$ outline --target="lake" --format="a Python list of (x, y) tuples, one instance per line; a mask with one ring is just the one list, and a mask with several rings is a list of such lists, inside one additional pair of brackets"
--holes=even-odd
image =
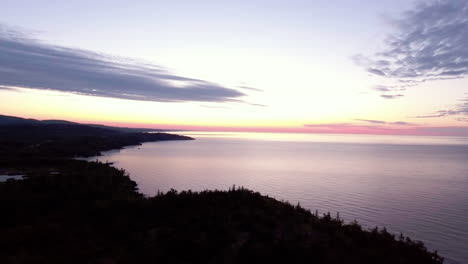
[(367, 227), (386, 227), (389, 231), (423, 241), (431, 249), (435, 249), (446, 258), (446, 263), (468, 263), (468, 138), (442, 137), (293, 134), (188, 132), (182, 134), (194, 137), (195, 141), (172, 141), (149, 143), (116, 151), (105, 152), (103, 156), (91, 159), (114, 162), (116, 167), (124, 168), (138, 184), (140, 191), (148, 196), (160, 191), (167, 191), (172, 188), (179, 190), (227, 189), (233, 186), (242, 186), (285, 201), (322, 213), (330, 212), (333, 216), (339, 211), (340, 217), (348, 221), (356, 220)]

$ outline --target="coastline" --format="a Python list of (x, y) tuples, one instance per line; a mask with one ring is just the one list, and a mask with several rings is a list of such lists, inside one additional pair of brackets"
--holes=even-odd
[[(163, 263), (188, 262), (195, 263), (218, 262), (245, 263), (250, 261), (275, 263), (289, 261), (300, 263), (309, 262), (312, 258), (323, 263), (341, 263), (341, 259), (347, 259), (349, 263), (373, 263), (384, 261), (404, 261), (400, 263), (442, 263), (442, 258), (436, 253), (428, 251), (422, 243), (405, 237), (395, 237), (384, 229), (364, 230), (357, 222), (345, 224), (341, 219), (331, 217), (329, 213), (322, 216), (314, 214), (298, 205), (294, 206), (243, 188), (233, 188), (227, 191), (178, 192), (173, 190), (150, 197), (145, 197), (138, 192), (137, 185), (124, 170), (114, 168), (112, 164), (72, 159), (79, 153), (94, 153), (106, 150), (108, 146), (101, 133), (94, 139), (87, 134), (86, 141), (98, 143), (90, 148), (74, 150), (69, 147), (70, 138), (59, 138), (57, 146), (50, 143), (42, 145), (43, 155), (35, 148), (29, 148), (31, 142), (17, 142), (22, 148), (0, 161), (1, 167), (22, 168), (28, 177), (19, 181), (11, 180), (0, 184), (0, 208), (5, 215), (0, 220), (0, 230), (3, 235), (0, 245), (7, 254), (0, 254), (1, 263), (26, 263), (37, 262), (62, 263), (66, 260), (70, 263), (131, 263), (158, 260)], [(166, 135), (165, 138), (181, 138)], [(6, 148), (0, 152), (9, 154)], [(81, 144), (82, 140), (72, 141)], [(182, 250), (185, 254), (176, 254)], [(52, 148), (44, 149), (44, 145)], [(56, 146), (68, 147), (62, 149)]]

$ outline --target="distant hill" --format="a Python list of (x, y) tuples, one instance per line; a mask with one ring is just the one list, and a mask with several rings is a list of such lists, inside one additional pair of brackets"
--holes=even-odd
[(79, 123), (69, 121), (61, 120), (41, 120), (43, 121), (38, 121), (42, 124), (66, 124), (70, 125), (79, 124)]
[(102, 151), (117, 149), (127, 146), (134, 145), (139, 145), (145, 142), (150, 142), (172, 140), (189, 140), (193, 138), (173, 134), (163, 133), (124, 132), (114, 129), (104, 128), (78, 124), (68, 123), (62, 124), (58, 123), (52, 124), (39, 123), (16, 125), (6, 125), (0, 126), (0, 160), (4, 160), (13, 157), (18, 157), (21, 161), (28, 157), (72, 157), (81, 156), (81, 157), (98, 155)]
[[(435, 252), (430, 252), (422, 243), (403, 236), (396, 237), (385, 229), (366, 230), (356, 223), (345, 223), (338, 217), (332, 218), (330, 214), (319, 216), (297, 205), (291, 205), (243, 188), (233, 188), (227, 191), (179, 192), (174, 190), (151, 197), (147, 197), (137, 192), (137, 185), (124, 170), (112, 167), (110, 163), (91, 162), (71, 158), (95, 156), (105, 151), (148, 142), (172, 140), (192, 140), (192, 138), (168, 133), (131, 133), (56, 120), (42, 121), (8, 117), (2, 119), (7, 125), (0, 126), (0, 174), (20, 174), (26, 176), (21, 180), (8, 180), (0, 183), (0, 264), (34, 263), (61, 264), (78, 264), (157, 263), (164, 264), (201, 263), (270, 263), (378, 264), (443, 264), (443, 259)], [(155, 162), (154, 169), (156, 176), (158, 168)]]
[(79, 125), (85, 125), (100, 128), (115, 130), (121, 132), (131, 133), (144, 132), (153, 132), (151, 131), (160, 132), (179, 131), (181, 130), (163, 129), (141, 128), (118, 127), (101, 125), (97, 124), (85, 124), (74, 122), (63, 120), (43, 120), (29, 119), (17, 117), (12, 116), (0, 115), (0, 126), (24, 125), (28, 125), (51, 124), (56, 124)]
[(38, 120), (32, 119), (28, 119), (17, 117), (10, 116), (0, 115), (0, 126), (17, 125), (23, 125), (38, 124), (41, 122)]

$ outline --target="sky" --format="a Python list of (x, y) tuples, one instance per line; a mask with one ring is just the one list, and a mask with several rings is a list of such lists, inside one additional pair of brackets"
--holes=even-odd
[(306, 1), (87, 1), (0, 1), (0, 114), (40, 119), (62, 119), (86, 123), (98, 123), (123, 126), (207, 130), (238, 131), (432, 135), (468, 136), (468, 5), (467, 0), (383, 1), (364, 0)]

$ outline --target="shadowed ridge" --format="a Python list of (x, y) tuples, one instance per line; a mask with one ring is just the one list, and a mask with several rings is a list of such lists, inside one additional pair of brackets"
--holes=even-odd
[(172, 140), (188, 140), (192, 138), (164, 133), (122, 133), (117, 131), (80, 125), (49, 124), (0, 127), (0, 174), (12, 173), (26, 175), (24, 180), (0, 182), (0, 264), (31, 263), (97, 263), (323, 263), (334, 264), (342, 263), (441, 264), (443, 259), (435, 253), (429, 252), (421, 242), (416, 242), (404, 237), (397, 239), (385, 230), (364, 230), (357, 223), (345, 224), (339, 219), (334, 219), (328, 214), (320, 217), (303, 208), (270, 198), (249, 190), (233, 188), (227, 191), (179, 192), (174, 190), (151, 197), (145, 197), (137, 191), (136, 184), (125, 171), (114, 168), (109, 163), (89, 162), (70, 158), (79, 155), (95, 155), (101, 151), (149, 141)]
[(100, 152), (113, 149), (119, 149), (126, 146), (135, 145), (139, 145), (144, 142), (151, 142), (169, 140), (190, 140), (193, 138), (179, 135), (163, 133), (126, 133), (111, 129), (83, 125), (55, 124), (38, 124), (36, 125), (30, 125), (0, 126), (0, 157), (3, 156), (8, 159), (17, 157), (21, 159), (28, 157), (48, 157), (61, 158), (83, 156), (93, 156), (100, 155)]
[(153, 132), (157, 131), (162, 132), (179, 131), (181, 130), (165, 129), (141, 128), (119, 127), (102, 125), (98, 124), (84, 124), (63, 120), (43, 120), (29, 119), (17, 117), (12, 116), (0, 115), (0, 126), (25, 125), (33, 125), (58, 124), (79, 125), (83, 125), (100, 128), (115, 130), (121, 132), (133, 133), (144, 132)]
[(23, 181), (11, 181), (0, 185), (0, 205), (3, 215), (0, 219), (0, 232), (2, 233), (0, 263), (209, 263), (376, 263), (440, 264), (443, 260), (435, 253), (428, 252), (423, 244), (404, 237), (396, 238), (384, 229), (364, 230), (357, 223), (345, 224), (338, 218), (333, 218), (328, 214), (320, 217), (300, 207), (291, 205), (243, 188), (226, 191), (180, 192), (173, 190), (147, 199), (136, 192), (135, 185), (122, 170), (118, 170), (101, 163), (69, 160), (55, 165), (60, 175), (52, 174), (42, 171)]

